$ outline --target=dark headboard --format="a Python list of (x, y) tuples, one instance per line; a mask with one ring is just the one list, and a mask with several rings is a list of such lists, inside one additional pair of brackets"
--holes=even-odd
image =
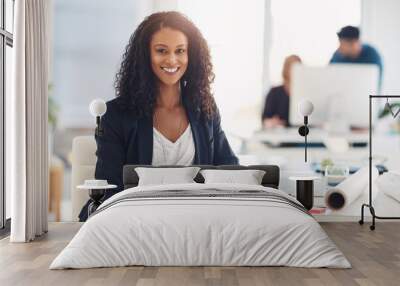
[[(278, 188), (279, 184), (280, 175), (279, 171), (279, 167), (275, 165), (252, 165), (248, 166), (234, 165), (222, 165), (218, 166), (206, 165), (193, 165), (204, 169), (214, 169), (235, 170), (239, 170), (254, 169), (267, 171), (262, 180), (262, 185), (267, 187)], [(123, 179), (124, 189), (135, 187), (138, 185), (139, 178), (137, 174), (134, 169), (137, 167), (166, 168), (177, 167), (186, 167), (184, 166), (170, 166), (172, 165), (164, 166), (135, 165), (125, 165), (123, 169)], [(199, 172), (195, 179), (196, 183), (204, 183), (204, 179)]]

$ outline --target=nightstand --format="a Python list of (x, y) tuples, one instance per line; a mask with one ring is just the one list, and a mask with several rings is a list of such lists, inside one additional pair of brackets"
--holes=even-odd
[(107, 190), (114, 189), (118, 186), (108, 184), (106, 180), (85, 180), (85, 184), (77, 186), (77, 189), (82, 190), (88, 190), (89, 192), (89, 197), (91, 198), (92, 202), (89, 204), (88, 209), (88, 217), (95, 212), (102, 202), (102, 198), (103, 198)]
[(296, 181), (296, 198), (307, 210), (311, 210), (313, 206), (314, 194), (314, 180), (320, 179), (320, 177), (316, 176), (290, 176), (288, 180), (292, 180)]

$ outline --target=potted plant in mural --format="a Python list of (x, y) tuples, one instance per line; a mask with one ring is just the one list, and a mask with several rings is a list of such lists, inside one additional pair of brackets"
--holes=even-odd
[(386, 116), (395, 117), (395, 119), (390, 122), (390, 133), (400, 134), (400, 115), (398, 111), (400, 110), (400, 102), (396, 102), (394, 103), (390, 103), (390, 107), (389, 109), (387, 105), (379, 112), (378, 118), (381, 119), (388, 117)]
[(53, 84), (49, 84), (48, 87), (48, 122), (49, 126), (48, 133), (49, 141), (48, 139), (49, 156), (49, 160), (53, 154), (54, 150), (53, 151), (54, 139), (54, 133), (56, 129), (57, 125), (57, 116), (59, 111), (59, 107), (52, 95), (53, 88)]

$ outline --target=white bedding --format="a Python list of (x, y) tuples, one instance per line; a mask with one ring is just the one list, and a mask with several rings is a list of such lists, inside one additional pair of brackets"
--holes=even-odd
[(135, 265), (156, 266), (192, 266), (196, 265), (241, 266), (280, 266), (350, 268), (350, 264), (313, 217), (290, 205), (278, 201), (247, 197), (189, 197), (157, 198), (122, 201), (115, 203), (119, 199), (139, 192), (154, 191), (183, 190), (205, 192), (209, 189), (221, 191), (259, 190), (286, 197), (290, 200), (295, 200), (279, 190), (260, 186), (231, 184), (198, 184), (194, 183), (159, 186), (146, 186), (131, 188), (111, 197), (100, 206), (98, 213), (89, 218), (72, 240), (50, 265), (50, 269), (103, 267)]

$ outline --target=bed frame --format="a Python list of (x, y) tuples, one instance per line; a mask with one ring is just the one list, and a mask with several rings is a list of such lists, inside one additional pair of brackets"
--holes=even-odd
[[(72, 211), (71, 218), (72, 221), (78, 221), (78, 215), (82, 207), (87, 201), (89, 199), (88, 192), (83, 190), (79, 190), (75, 187), (83, 183), (87, 179), (93, 179), (94, 177), (95, 167), (97, 158), (95, 154), (96, 150), (96, 144), (94, 136), (79, 136), (74, 138), (72, 146), (72, 155), (71, 186), (71, 207)], [(279, 167), (274, 165), (262, 165), (240, 166), (229, 166), (231, 165), (220, 166), (200, 165), (201, 169), (230, 169), (234, 170), (247, 169), (257, 169), (266, 171), (262, 181), (263, 186), (278, 188), (280, 176)], [(137, 186), (138, 182), (138, 177), (134, 169), (137, 166), (148, 167), (150, 166), (138, 165), (125, 165), (123, 169), (123, 183), (125, 189), (132, 187)], [(202, 183), (204, 180), (200, 174), (195, 179), (196, 182)], [(168, 166), (171, 167), (178, 167), (176, 166)]]

